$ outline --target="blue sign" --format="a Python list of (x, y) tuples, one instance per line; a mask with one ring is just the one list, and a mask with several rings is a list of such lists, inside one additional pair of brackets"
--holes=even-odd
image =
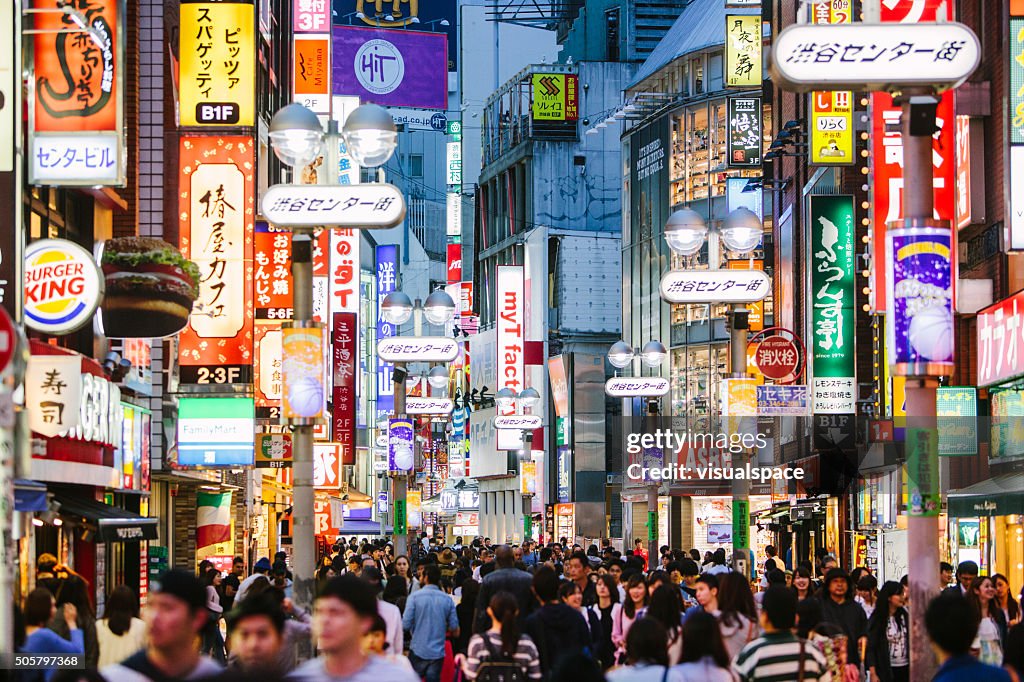
[(567, 503), (571, 501), (570, 497), (571, 493), (571, 480), (570, 480), (572, 468), (571, 455), (571, 448), (568, 446), (558, 446), (557, 451), (557, 501), (560, 503)]
[(389, 507), (389, 494), (387, 490), (383, 490), (378, 493), (377, 504), (377, 509), (379, 514), (387, 514)]
[(757, 415), (762, 416), (805, 416), (809, 413), (808, 406), (808, 387), (804, 385), (760, 385), (756, 387), (757, 407)]
[(431, 128), (437, 131), (446, 131), (447, 119), (446, 114), (438, 112), (433, 115), (430, 120)]
[[(396, 290), (399, 264), (399, 245), (378, 245), (375, 252), (376, 262), (377, 322), (377, 335), (378, 343), (383, 339), (395, 336), (397, 332), (393, 324), (384, 321), (380, 315), (380, 307), (386, 295)], [(377, 397), (377, 412), (392, 412), (394, 408), (394, 389), (392, 377), (393, 364), (376, 359)]]

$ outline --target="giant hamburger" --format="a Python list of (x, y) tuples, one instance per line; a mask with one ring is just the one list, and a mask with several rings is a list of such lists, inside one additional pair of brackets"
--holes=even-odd
[(198, 291), (200, 275), (198, 266), (185, 258), (174, 246), (160, 239), (141, 237), (114, 238), (105, 242), (101, 262), (105, 280), (105, 297), (101, 307), (105, 335), (114, 338), (157, 338), (173, 335), (185, 327)]

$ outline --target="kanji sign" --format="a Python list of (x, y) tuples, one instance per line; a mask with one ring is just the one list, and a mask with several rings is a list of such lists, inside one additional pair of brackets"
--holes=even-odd
[(454, 405), (453, 401), (446, 398), (438, 398), (408, 397), (406, 403), (406, 413), (410, 415), (442, 415), (449, 414), (453, 411)]
[(256, 56), (255, 33), (255, 7), (253, 2), (218, 2), (183, 0), (180, 8), (179, 79), (180, 122), (182, 126), (253, 126), (255, 113), (255, 60)]
[(573, 121), (578, 119), (578, 77), (574, 75), (547, 73), (534, 73), (531, 80), (532, 92), (532, 115), (535, 120)]
[(458, 356), (458, 344), (454, 339), (445, 337), (402, 337), (396, 336), (378, 340), (377, 354), (379, 358), (388, 362), (450, 362)]
[(765, 272), (754, 270), (720, 270), (694, 271), (674, 270), (668, 272), (661, 280), (660, 289), (663, 300), (670, 303), (748, 303), (763, 300), (771, 291), (771, 280)]
[[(397, 331), (394, 325), (384, 319), (380, 312), (380, 307), (387, 295), (396, 289), (399, 270), (399, 245), (377, 245), (375, 251), (377, 302), (377, 317), (376, 321), (378, 341), (395, 336)], [(389, 412), (394, 409), (394, 390), (392, 373), (393, 365), (378, 359), (376, 372), (377, 382), (377, 411)]]
[(725, 83), (727, 87), (747, 88), (762, 87), (762, 34), (761, 17), (757, 15), (726, 15), (725, 20)]
[(605, 385), (605, 394), (614, 397), (658, 397), (666, 394), (670, 388), (669, 380), (661, 377), (615, 377), (608, 380)]
[(338, 313), (334, 315), (331, 341), (332, 373), (332, 437), (339, 444), (341, 458), (344, 464), (355, 464), (356, 430), (356, 370), (359, 332), (355, 313)]
[(729, 151), (728, 165), (732, 167), (757, 167), (761, 165), (763, 144), (762, 137), (762, 113), (760, 96), (749, 98), (728, 98), (728, 129)]
[(947, 89), (956, 87), (974, 71), (980, 61), (980, 44), (976, 35), (964, 24), (949, 22), (945, 23), (887, 24), (850, 23), (846, 24), (810, 24), (792, 25), (783, 30), (774, 41), (770, 70), (774, 80), (789, 90), (803, 91), (815, 89), (888, 90), (911, 86), (923, 86)]
[(775, 380), (783, 379), (794, 374), (801, 363), (800, 350), (794, 341), (781, 335), (765, 337), (758, 345), (755, 354), (755, 362), (760, 372), (767, 378)]
[(286, 320), (292, 318), (292, 277), (290, 268), (291, 258), (291, 235), (288, 231), (270, 226), (266, 222), (260, 221), (255, 224), (254, 258), (254, 272), (255, 314), (256, 320)]
[(852, 119), (853, 101), (853, 93), (849, 91), (816, 91), (811, 94), (811, 134), (809, 151), (811, 163), (821, 165), (849, 165), (854, 163), (853, 152), (854, 143)]
[(331, 4), (329, 0), (294, 0), (292, 25), (294, 33), (319, 33), (331, 30)]
[(337, 443), (314, 443), (314, 473), (313, 482), (314, 488), (324, 490), (340, 490), (342, 486), (342, 464), (338, 451)]
[(538, 429), (542, 427), (543, 423), (542, 417), (538, 415), (499, 415), (494, 418), (493, 423), (495, 428), (501, 430), (506, 429), (513, 430), (530, 431)]
[(400, 190), (392, 185), (384, 183), (350, 185), (276, 185), (269, 188), (264, 194), (261, 204), (262, 214), (270, 223), (285, 228), (356, 227), (364, 229), (392, 227), (399, 224), (405, 216), (406, 206)]
[(769, 385), (756, 385), (757, 414), (761, 416), (806, 416), (809, 412), (808, 386), (804, 385)]

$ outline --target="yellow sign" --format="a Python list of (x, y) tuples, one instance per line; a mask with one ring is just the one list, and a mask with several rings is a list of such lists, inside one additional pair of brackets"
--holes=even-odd
[(255, 8), (253, 2), (191, 2), (185, 0), (181, 3), (179, 55), (180, 125), (184, 127), (195, 126), (219, 126), (250, 127), (254, 125), (255, 111)]
[[(748, 328), (750, 332), (758, 332), (764, 330), (764, 302), (762, 300), (745, 304), (748, 311)], [(727, 269), (747, 270), (751, 269), (764, 271), (764, 264), (763, 260), (754, 260), (751, 265), (751, 260), (730, 260), (727, 265)]]
[[(816, 91), (811, 93), (811, 116), (810, 163), (820, 165), (849, 165), (854, 163), (853, 152), (854, 148), (853, 117), (853, 93), (849, 91)], [(814, 24), (839, 24), (850, 23), (852, 19), (849, 0), (831, 0), (833, 1), (814, 5), (813, 14)]]
[(408, 529), (421, 528), (423, 525), (422, 508), (422, 495), (421, 491), (413, 491), (411, 490), (406, 493), (407, 525)]
[(761, 19), (759, 15), (726, 15), (725, 72), (726, 87), (747, 88), (760, 88), (762, 84), (762, 34)]
[(578, 76), (572, 75), (545, 73), (533, 74), (531, 81), (532, 97), (532, 116), (534, 120), (553, 120), (557, 121), (574, 120), (578, 119)]
[(521, 462), (520, 469), (521, 495), (536, 495), (537, 492), (536, 487), (537, 464), (534, 460)]

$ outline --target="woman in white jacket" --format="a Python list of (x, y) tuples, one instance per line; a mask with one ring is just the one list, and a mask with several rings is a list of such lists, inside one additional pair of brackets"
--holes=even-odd
[(129, 587), (123, 585), (115, 588), (107, 598), (104, 609), (104, 617), (96, 623), (96, 628), (99, 651), (98, 668), (102, 668), (119, 663), (135, 653), (145, 645), (146, 625), (138, 616), (138, 605), (135, 595)]

